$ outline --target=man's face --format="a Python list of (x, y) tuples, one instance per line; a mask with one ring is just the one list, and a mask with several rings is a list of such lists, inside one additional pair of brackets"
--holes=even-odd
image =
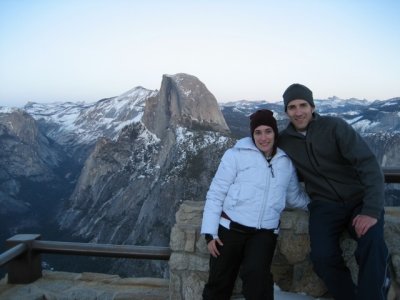
[(287, 107), (287, 111), (286, 112), (291, 122), (294, 126), (297, 131), (305, 131), (313, 116), (312, 115), (314, 111), (314, 109), (307, 101), (300, 99), (296, 99), (291, 101), (290, 101)]

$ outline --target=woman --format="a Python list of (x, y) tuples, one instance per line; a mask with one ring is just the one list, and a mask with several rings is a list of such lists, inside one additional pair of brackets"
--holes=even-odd
[(243, 283), (243, 294), (246, 299), (273, 299), (273, 281), (270, 269), (276, 244), (280, 215), (286, 204), (291, 207), (306, 209), (309, 199), (301, 187), (291, 161), (285, 153), (277, 147), (278, 130), (276, 121), (271, 111), (265, 109), (257, 111), (250, 116), (250, 124), (251, 136), (238, 141), (234, 147), (226, 151), (208, 191), (204, 210), (201, 233), (205, 235), (210, 256), (210, 269), (209, 278), (203, 291), (203, 299), (210, 299), (217, 300), (230, 299), (236, 278), (239, 272)]

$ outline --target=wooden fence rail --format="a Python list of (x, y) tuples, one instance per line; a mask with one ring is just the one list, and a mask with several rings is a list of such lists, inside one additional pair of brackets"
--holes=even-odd
[(169, 247), (146, 246), (124, 245), (101, 244), (70, 242), (46, 241), (42, 241), (40, 234), (18, 234), (7, 240), (6, 244), (9, 249), (0, 255), (0, 266), (7, 265), (8, 269), (8, 283), (30, 283), (36, 280), (42, 276), (41, 253), (46, 253), (72, 255), (95, 256), (99, 256), (121, 258), (148, 259), (157, 260), (169, 260), (171, 252)]

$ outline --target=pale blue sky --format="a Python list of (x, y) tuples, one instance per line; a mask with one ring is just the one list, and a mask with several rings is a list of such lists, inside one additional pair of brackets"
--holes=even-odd
[(385, 100), (400, 95), (400, 0), (315, 0), (289, 1), (188, 0), (144, 1), (112, 0), (0, 0), (0, 106), (21, 106), (28, 102), (81, 101), (91, 102), (118, 95), (139, 85), (152, 90), (159, 89), (163, 74), (187, 73), (198, 77), (216, 97), (219, 102), (238, 100), (257, 100), (278, 101), (286, 87), (295, 81), (306, 84), (313, 90), (315, 98), (327, 98), (335, 95), (342, 98), (376, 99)]

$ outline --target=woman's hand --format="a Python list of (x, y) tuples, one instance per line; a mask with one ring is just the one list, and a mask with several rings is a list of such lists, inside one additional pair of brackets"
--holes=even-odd
[(217, 244), (218, 242), (218, 245), (223, 246), (223, 245), (222, 241), (218, 238), (210, 241), (207, 245), (207, 247), (210, 253), (213, 257), (217, 258), (220, 254), (218, 250)]

